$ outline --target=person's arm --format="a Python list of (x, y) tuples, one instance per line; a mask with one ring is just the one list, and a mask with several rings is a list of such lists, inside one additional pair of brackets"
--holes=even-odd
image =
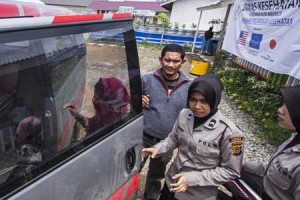
[(87, 128), (88, 126), (88, 119), (77, 111), (74, 105), (70, 104), (66, 104), (65, 106), (64, 104), (64, 108), (68, 109), (70, 113), (76, 120), (77, 121), (81, 124), (83, 128)]
[(182, 173), (186, 178), (189, 186), (219, 186), (228, 181), (236, 178), (240, 177), (240, 173), (242, 165), (243, 152), (244, 146), (244, 138), (242, 134), (233, 134), (229, 133), (228, 127), (224, 135), (224, 138), (221, 143), (221, 160), (220, 164), (216, 168), (199, 171), (183, 172)]
[(142, 149), (142, 155), (143, 157), (147, 156), (151, 156), (151, 158), (154, 158), (158, 156), (176, 148), (177, 146), (178, 148), (178, 137), (176, 133), (177, 132), (178, 120), (178, 118), (174, 125), (173, 129), (166, 139), (151, 147)]
[(262, 177), (267, 167), (267, 164), (265, 163), (259, 163), (252, 161), (244, 161), (243, 166), (243, 170), (244, 170), (248, 172), (252, 173), (260, 177)]
[(178, 147), (178, 119), (177, 119), (174, 125), (172, 130), (165, 140), (162, 141), (155, 145), (153, 146), (159, 150), (158, 153), (159, 154), (163, 154)]
[(300, 199), (300, 169), (299, 167), (295, 170), (294, 175), (293, 177), (292, 177), (294, 181), (294, 184), (293, 182), (295, 189), (294, 188), (294, 193), (293, 196), (294, 194), (294, 199)]

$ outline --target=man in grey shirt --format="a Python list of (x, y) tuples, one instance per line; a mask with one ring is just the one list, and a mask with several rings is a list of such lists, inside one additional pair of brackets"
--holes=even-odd
[[(143, 95), (142, 100), (144, 119), (144, 148), (150, 147), (162, 140), (166, 138), (171, 131), (180, 111), (186, 106), (187, 91), (190, 84), (189, 80), (180, 70), (185, 61), (185, 51), (181, 46), (173, 44), (165, 46), (162, 51), (159, 60), (161, 67), (153, 72), (145, 74), (142, 78), (143, 86)], [(157, 199), (161, 188), (161, 181), (164, 177), (166, 166), (172, 157), (172, 151), (160, 157), (150, 160), (144, 195), (145, 200), (153, 199)], [(147, 158), (142, 162), (145, 163)]]

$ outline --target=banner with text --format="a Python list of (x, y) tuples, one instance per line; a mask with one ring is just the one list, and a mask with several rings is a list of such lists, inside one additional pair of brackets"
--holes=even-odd
[(300, 0), (236, 0), (231, 13), (223, 45), (223, 49), (272, 72), (290, 75), (300, 79)]

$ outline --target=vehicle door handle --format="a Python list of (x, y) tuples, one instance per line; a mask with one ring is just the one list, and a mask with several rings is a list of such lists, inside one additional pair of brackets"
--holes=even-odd
[(125, 161), (126, 171), (130, 174), (134, 168), (134, 167), (136, 163), (136, 152), (134, 147), (133, 147), (129, 149), (126, 153)]

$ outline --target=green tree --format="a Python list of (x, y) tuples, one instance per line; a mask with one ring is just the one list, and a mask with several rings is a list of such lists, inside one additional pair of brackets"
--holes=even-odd
[(168, 16), (164, 13), (161, 13), (157, 15), (157, 17), (162, 23), (163, 28), (168, 28), (170, 24), (170, 20)]

